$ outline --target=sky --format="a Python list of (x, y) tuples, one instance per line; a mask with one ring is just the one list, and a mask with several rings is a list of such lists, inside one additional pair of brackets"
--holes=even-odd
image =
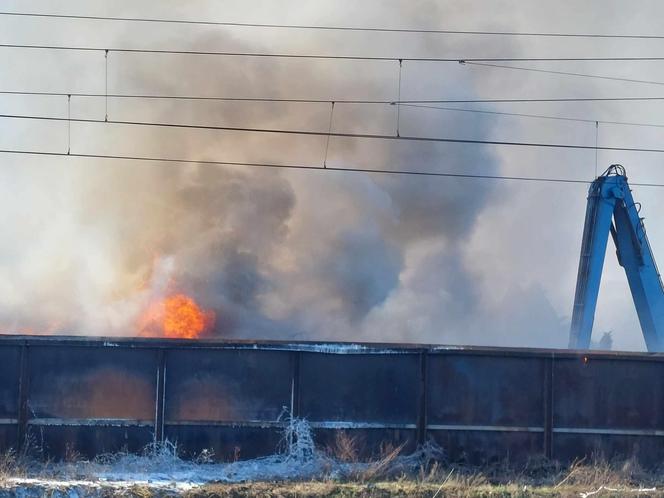
[[(337, 340), (563, 348), (567, 344), (588, 185), (317, 171), (0, 154), (0, 231), (0, 328), (5, 332), (135, 335), (137, 321), (153, 301), (181, 291), (217, 316), (212, 334), (219, 337), (302, 340)], [(0, 118), (0, 149), (142, 156), (195, 160), (269, 163), (535, 177), (558, 177), (589, 181), (613, 162), (625, 165), (631, 182), (664, 182), (660, 154), (535, 148), (341, 138), (220, 131), (126, 126), (112, 121), (155, 121), (188, 124), (328, 131), (331, 104), (108, 99), (109, 124)], [(295, 98), (397, 100), (400, 69), (395, 61), (317, 60), (126, 53), (109, 52), (107, 72), (103, 52), (62, 52), (0, 48), (0, 90), (104, 93), (108, 93)], [(469, 30), (658, 34), (664, 4), (642, 1), (638, 10), (624, 2), (398, 1), (84, 1), (58, 2), (23, 0), (0, 2), (3, 11), (243, 22)], [(298, 30), (26, 18), (0, 15), (0, 43), (244, 52), (295, 53), (392, 57), (606, 57), (659, 55), (664, 40), (548, 38)], [(399, 109), (398, 128), (402, 135), (487, 140), (596, 145), (595, 120), (662, 124), (662, 102), (605, 102), (465, 104), (466, 108), (589, 119), (589, 123), (406, 107)], [(401, 73), (401, 100), (662, 96), (662, 85), (604, 80), (438, 62), (405, 61)], [(615, 350), (645, 349), (626, 279), (609, 244), (592, 338), (611, 331)], [(336, 104), (331, 128), (338, 133), (394, 134), (398, 125), (395, 106)], [(528, 62), (526, 67), (664, 82), (664, 62)], [(661, 148), (664, 128), (599, 124), (598, 145)], [(663, 189), (634, 187), (656, 257), (664, 254)], [(1, 113), (67, 117), (66, 97), (0, 95)], [(70, 110), (72, 118), (104, 121), (106, 99), (73, 97)]]

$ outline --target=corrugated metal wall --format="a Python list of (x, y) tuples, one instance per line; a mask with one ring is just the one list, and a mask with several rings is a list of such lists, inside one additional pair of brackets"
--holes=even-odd
[(23, 446), (45, 457), (61, 458), (74, 453), (89, 457), (118, 450), (139, 451), (153, 440), (174, 440), (185, 457), (211, 448), (218, 459), (232, 460), (272, 454), (280, 443), (287, 413), (310, 420), (319, 446), (332, 445), (339, 430), (355, 437), (364, 456), (377, 455), (385, 445), (405, 444), (406, 452), (429, 438), (439, 443), (453, 460), (475, 463), (506, 459), (517, 461), (541, 455), (565, 461), (599, 452), (609, 457), (634, 455), (650, 462), (664, 458), (664, 355), (479, 348), (444, 348), (409, 345), (362, 345), (306, 343), (196, 342), (132, 339), (125, 340), (0, 336), (0, 449)]

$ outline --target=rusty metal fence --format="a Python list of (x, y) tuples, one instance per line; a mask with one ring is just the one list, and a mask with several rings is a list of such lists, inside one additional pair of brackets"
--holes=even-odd
[(58, 459), (72, 452), (89, 457), (118, 450), (138, 452), (149, 443), (166, 439), (176, 442), (183, 455), (191, 457), (208, 448), (222, 461), (272, 454), (280, 444), (287, 414), (308, 419), (320, 447), (332, 445), (341, 430), (353, 437), (366, 458), (376, 454), (386, 445), (403, 445), (406, 452), (429, 439), (438, 443), (452, 460), (479, 463), (507, 458), (516, 461), (540, 455), (564, 461), (598, 452), (608, 456), (634, 456), (652, 462), (664, 458), (664, 355), (487, 348), (453, 348), (413, 345), (254, 342), (201, 342), (136, 339), (108, 339), (0, 336), (0, 449), (21, 448)]

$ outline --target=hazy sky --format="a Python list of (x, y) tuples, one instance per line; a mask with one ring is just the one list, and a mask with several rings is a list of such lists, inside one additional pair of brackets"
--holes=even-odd
[[(566, 347), (587, 191), (586, 185), (396, 176), (40, 157), (0, 154), (0, 231), (0, 327), (86, 334), (132, 334), (137, 314), (171, 284), (218, 314), (217, 334), (230, 337), (297, 338)], [(661, 34), (662, 2), (629, 2), (403, 1), (78, 1), (56, 2), (0, 1), (0, 10), (246, 22), (478, 30)], [(83, 45), (106, 47), (412, 57), (600, 57), (659, 55), (664, 40), (548, 38), (336, 32), (0, 17), (0, 43)], [(109, 53), (108, 84), (111, 93), (339, 99), (397, 99), (398, 67), (394, 61), (327, 61)], [(593, 179), (595, 151), (359, 140), (331, 138), (327, 163), (334, 166)], [(326, 138), (72, 123), (71, 150), (78, 153), (321, 165)], [(638, 97), (664, 95), (662, 85), (611, 81), (445, 63), (405, 61), (402, 74), (401, 99), (481, 98)], [(108, 119), (276, 128), (328, 130), (330, 104), (287, 104), (110, 100)], [(403, 107), (400, 118), (401, 134), (595, 145), (595, 124)], [(0, 48), (0, 90), (104, 93), (104, 53), (43, 51)], [(612, 330), (615, 349), (643, 349), (643, 342), (625, 277), (610, 242), (593, 335)], [(664, 123), (662, 101), (474, 105), (485, 110), (576, 117), (593, 120)], [(67, 123), (0, 119), (0, 149), (67, 151)], [(664, 62), (520, 63), (529, 67), (664, 82)], [(395, 107), (374, 105), (336, 105), (332, 127), (339, 132), (394, 133)], [(664, 182), (661, 154), (599, 151), (598, 170), (622, 162), (632, 182)], [(656, 257), (664, 258), (664, 188), (634, 188)], [(599, 145), (660, 148), (664, 129), (601, 124)], [(67, 116), (66, 98), (0, 96), (1, 113)], [(72, 117), (104, 119), (104, 99), (73, 98)]]

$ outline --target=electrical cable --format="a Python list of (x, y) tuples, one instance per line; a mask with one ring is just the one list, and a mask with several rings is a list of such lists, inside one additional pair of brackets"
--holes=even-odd
[(475, 145), (487, 145), (566, 149), (587, 150), (597, 150), (632, 152), (655, 153), (664, 153), (664, 149), (650, 148), (606, 146), (597, 147), (593, 145), (508, 141), (469, 139), (462, 139), (442, 137), (401, 136), (391, 135), (350, 133), (303, 130), (294, 130), (271, 128), (260, 128), (202, 125), (178, 123), (132, 121), (114, 120), (106, 121), (95, 119), (49, 117), (45, 116), (22, 115), (0, 114), (0, 118), (68, 122), (90, 123), (94, 124), (105, 123), (118, 125), (171, 128), (209, 130), (288, 135), (331, 137), (423, 142), (468, 144)]
[(614, 81), (646, 84), (653, 85), (664, 85), (664, 82), (658, 81), (634, 79), (599, 75), (562, 71), (548, 70), (507, 65), (464, 61), (465, 62), (460, 62), (465, 65), (480, 66), (533, 72), (558, 75), (579, 77)]
[(650, 61), (664, 61), (664, 56), (636, 56), (614, 57), (420, 57), (386, 56), (341, 55), (327, 54), (302, 54), (251, 52), (216, 51), (135, 48), (124, 48), (118, 47), (110, 48), (86, 46), (45, 45), (33, 44), (16, 44), (2, 43), (0, 48), (66, 51), (79, 51), (129, 53), (214, 56), (273, 58), (299, 59), (336, 60), (382, 61), (441, 62), (467, 64), (484, 62), (488, 63), (495, 62), (607, 62)]
[(42, 18), (54, 18), (76, 20), (89, 20), (158, 23), (213, 26), (292, 29), (364, 32), (403, 33), (436, 34), (500, 36), (545, 37), (580, 38), (650, 39), (657, 40), (664, 39), (663, 35), (623, 34), (582, 33), (540, 32), (495, 31), (479, 30), (462, 30), (415, 28), (396, 28), (372, 27), (315, 25), (260, 23), (188, 20), (176, 19), (102, 16), (19, 12), (1, 11), (0, 15)]
[(355, 99), (317, 99), (295, 98), (246, 97), (210, 96), (179, 95), (135, 94), (115, 94), (75, 92), (23, 91), (13, 90), (0, 90), (0, 94), (35, 96), (66, 96), (90, 98), (129, 99), (182, 100), (220, 101), (294, 103), (318, 103), (331, 104), (334, 100), (335, 104), (388, 104), (395, 105), (399, 103), (403, 105), (408, 104), (438, 104), (473, 103), (532, 103), (565, 102), (644, 101), (664, 101), (664, 96), (640, 97), (582, 97), (560, 98), (521, 98), (457, 99), (439, 99), (405, 100)]
[[(403, 175), (468, 179), (506, 180), (553, 183), (589, 184), (590, 181), (565, 178), (556, 178), (491, 175), (452, 173), (406, 170), (395, 170), (349, 167), (329, 166), (325, 167), (300, 164), (288, 164), (199, 160), (166, 158), (139, 156), (132, 156), (97, 154), (71, 153), (39, 151), (0, 149), (1, 154), (31, 155), (38, 156), (119, 160), (147, 162), (175, 163), (226, 166), (240, 166), (305, 170), (330, 171), (394, 175)], [(664, 184), (648, 183), (640, 184), (636, 182), (631, 185), (651, 187), (664, 187)]]
[(402, 107), (420, 108), (437, 110), (465, 112), (470, 113), (477, 113), (493, 115), (509, 116), (531, 118), (568, 121), (586, 123), (593, 123), (619, 125), (626, 126), (647, 127), (664, 128), (664, 124), (654, 123), (646, 123), (619, 121), (591, 119), (561, 116), (521, 113), (462, 108), (446, 107), (428, 105), (410, 104), (401, 104)]
[[(326, 167), (297, 164), (288, 164), (200, 160), (165, 158), (141, 156), (130, 156), (99, 154), (71, 153), (5, 149), (0, 149), (0, 154), (10, 154), (72, 158), (122, 160), (129, 161), (192, 164), (219, 166), (240, 166), (285, 169), (344, 172), (408, 176), (416, 176), (467, 179), (499, 180), (550, 183), (577, 184), (589, 185), (591, 182), (587, 180), (553, 177), (533, 177), (498, 175), (451, 173), (408, 170), (393, 170), (368, 168), (328, 166)], [(650, 183), (630, 182), (632, 186), (664, 188), (664, 183)]]
[(598, 121), (603, 124), (664, 128), (664, 124), (588, 119), (572, 117), (498, 111), (445, 107), (430, 105), (425, 104), (446, 103), (519, 103), (562, 102), (591, 101), (664, 101), (664, 97), (571, 98), (531, 99), (474, 99), (462, 100), (452, 99), (430, 100), (406, 100), (398, 101), (382, 100), (292, 99), (284, 98), (220, 97), (130, 94), (78, 93), (27, 91), (18, 91), (0, 90), (0, 95), (53, 96), (87, 98), (170, 100), (192, 100), (229, 102), (290, 103), (339, 104), (361, 104), (392, 105), (405, 107), (499, 115), (567, 121), (587, 122), (592, 123)]

